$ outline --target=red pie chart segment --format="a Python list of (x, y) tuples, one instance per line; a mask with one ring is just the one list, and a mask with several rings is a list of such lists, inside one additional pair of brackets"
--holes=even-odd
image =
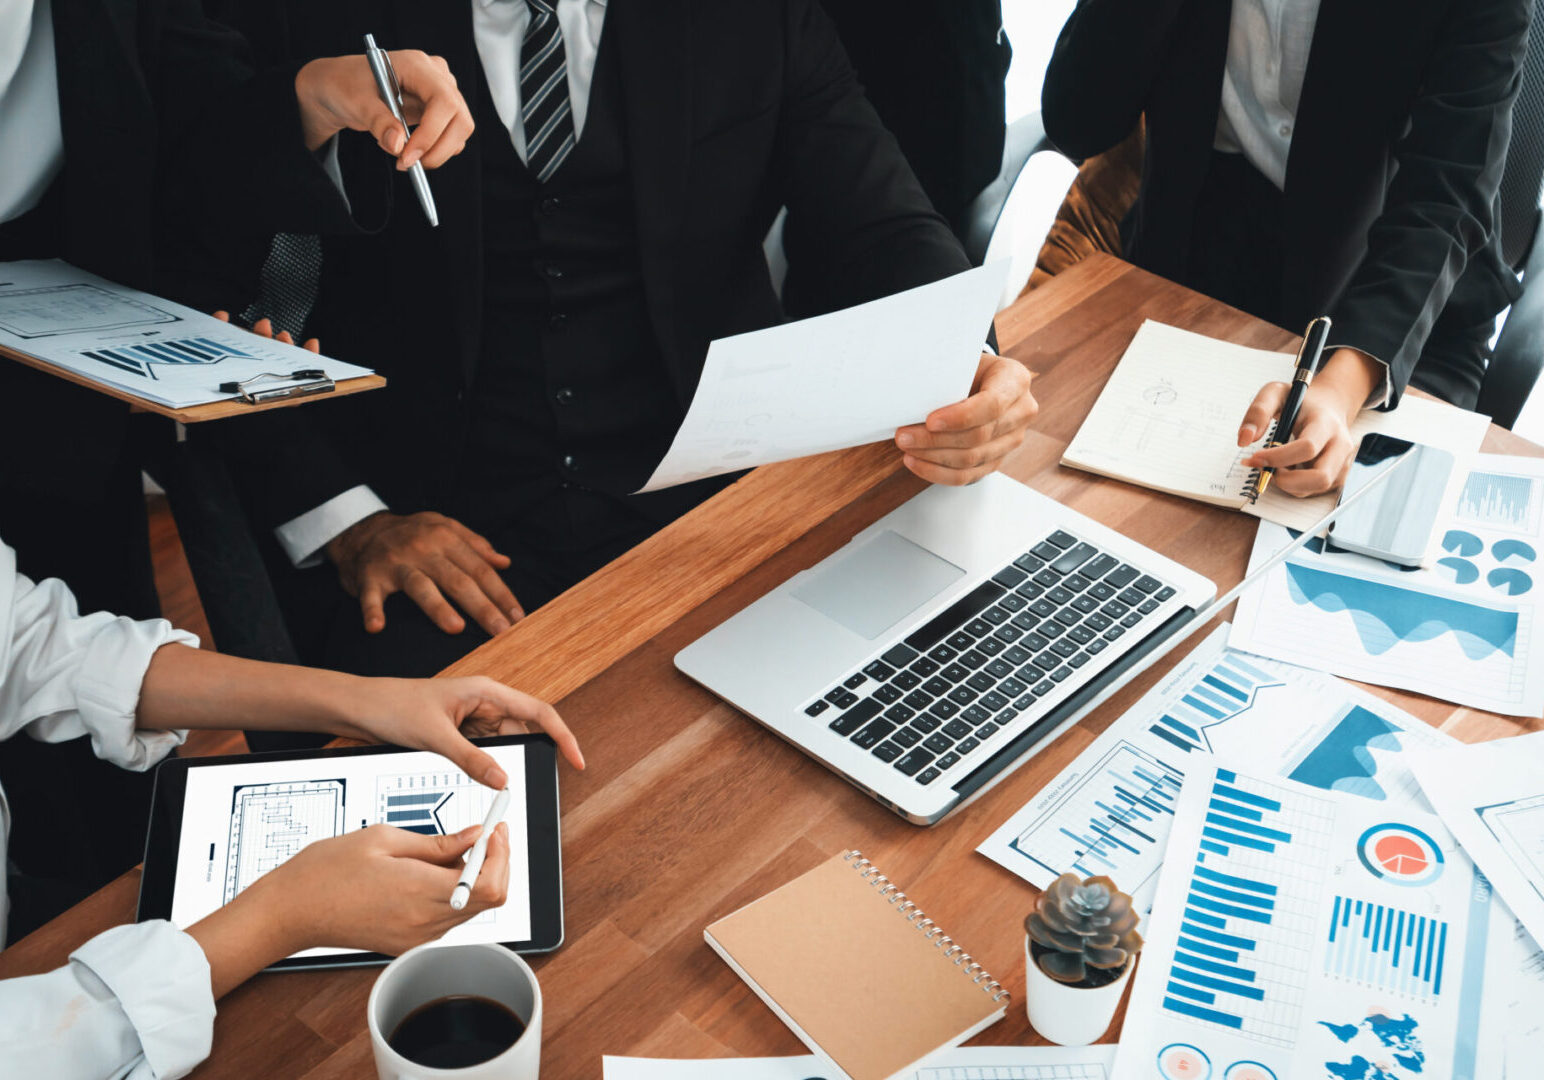
[(1363, 866), (1374, 876), (1389, 883), (1410, 886), (1423, 886), (1436, 880), (1442, 872), (1444, 859), (1441, 849), (1433, 838), (1415, 827), (1399, 823), (1387, 823), (1365, 830), (1358, 843), (1358, 855)]

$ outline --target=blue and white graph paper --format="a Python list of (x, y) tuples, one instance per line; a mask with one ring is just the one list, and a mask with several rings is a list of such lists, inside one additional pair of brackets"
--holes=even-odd
[[(1544, 711), (1544, 637), (1539, 620), (1544, 580), (1544, 460), (1480, 454), (1460, 490), (1452, 519), (1440, 535), (1440, 556), (1431, 570), (1412, 570), (1362, 556), (1325, 550), (1317, 540), (1268, 574), (1240, 599), (1230, 645), (1351, 678), (1426, 693), (1450, 701), (1512, 715), (1540, 716)], [(1292, 533), (1262, 522), (1251, 558), (1251, 570), (1290, 541)]]
[(1331, 676), (1227, 649), (1227, 626), (1217, 628), (1156, 687), (1116, 721), (1070, 765), (977, 849), (1040, 888), (1064, 872), (1109, 875), (1145, 909), (1155, 887), (1181, 785), (1187, 773), (1216, 754), (1250, 762), (1267, 774), (1287, 777), (1322, 790), (1350, 793), (1392, 807), (1425, 808), (1403, 755), (1408, 749), (1453, 747), (1455, 741), (1389, 704)]
[(1315, 1077), (1331, 1080), (1410, 1080), (1432, 1077), (1472, 1080), (1502, 1076), (1506, 1027), (1515, 995), (1515, 923), (1507, 908), (1436, 817), (1208, 761), (1192, 769), (1181, 796), (1119, 1047), (1113, 1080), (1194, 1080), (1204, 1077), (1262, 1080)]

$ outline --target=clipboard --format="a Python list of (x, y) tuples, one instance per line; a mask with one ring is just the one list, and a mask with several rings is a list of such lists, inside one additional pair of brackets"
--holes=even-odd
[(184, 424), (189, 424), (246, 415), (318, 401), (325, 401), (385, 387), (388, 383), (384, 376), (373, 374), (336, 381), (331, 390), (321, 394), (305, 394), (250, 403), (239, 396), (224, 400), (188, 407), (174, 408), (89, 379), (19, 350), (0, 345), (0, 355), (72, 383), (127, 403), (133, 410), (161, 415)]

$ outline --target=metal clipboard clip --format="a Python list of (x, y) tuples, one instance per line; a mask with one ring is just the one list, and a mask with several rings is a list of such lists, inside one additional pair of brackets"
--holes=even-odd
[(303, 369), (287, 374), (263, 373), (242, 381), (222, 382), (219, 387), (221, 393), (238, 394), (244, 402), (255, 405), (268, 402), (308, 396), (335, 391), (335, 382), (321, 369)]

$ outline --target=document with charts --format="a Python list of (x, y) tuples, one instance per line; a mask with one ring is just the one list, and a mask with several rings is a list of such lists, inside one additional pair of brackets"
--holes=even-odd
[[(1544, 539), (1544, 459), (1479, 454), (1465, 476), (1450, 525), (1440, 533), (1441, 556), (1431, 570), (1414, 570), (1363, 556), (1329, 550), (1317, 539), (1266, 575), (1240, 598), (1229, 642), (1234, 647), (1367, 682), (1425, 693), (1445, 700), (1505, 714), (1538, 717), (1544, 713), (1544, 637), (1539, 626)], [(1262, 522), (1250, 561), (1251, 570), (1292, 540), (1288, 530)]]
[[(1260, 445), (1239, 449), (1236, 437), (1248, 407), (1266, 382), (1290, 380), (1295, 365), (1292, 354), (1250, 348), (1149, 320), (1141, 326), (1061, 460), (1063, 464), (1135, 484), (1231, 508), (1290, 527), (1309, 528), (1335, 506), (1333, 494), (1300, 500), (1271, 487), (1255, 503), (1249, 500), (1255, 473), (1240, 463)], [(1487, 429), (1488, 418), (1435, 401), (1408, 395), (1394, 411), (1363, 411), (1351, 430), (1355, 438), (1374, 432), (1422, 442), (1452, 452), (1461, 470), (1478, 449)]]
[(1116, 1056), (1115, 1080), (1304, 1080), (1411, 1080), (1431, 1078), (1491, 1078), (1502, 1076), (1506, 1025), (1511, 1014), (1518, 960), (1514, 917), (1437, 817), (1245, 771), (1243, 766), (1206, 762), (1187, 775)]
[[(940, 1053), (929, 1062), (901, 1074), (894, 1080), (1109, 1080), (1115, 1049), (1112, 1044), (1075, 1048), (1049, 1047), (984, 1047), (956, 1048)], [(603, 1080), (844, 1080), (844, 1075), (833, 1071), (813, 1055), (793, 1057), (682, 1060), (605, 1056), (603, 1060)]]
[(1332, 676), (1227, 649), (1223, 623), (976, 850), (1042, 889), (1062, 873), (1108, 874), (1146, 910), (1155, 890), (1181, 785), (1187, 773), (1217, 756), (1246, 761), (1265, 775), (1285, 777), (1321, 790), (1350, 793), (1390, 809), (1426, 809), (1407, 761), (1411, 749), (1457, 747), (1456, 741), (1386, 702)]
[(0, 345), (82, 378), (175, 409), (231, 399), (239, 395), (219, 390), (220, 383), (244, 381), (265, 373), (288, 375), (296, 370), (321, 369), (334, 382), (369, 375), (371, 370), (316, 355), (298, 347), (262, 338), (190, 308), (109, 281), (58, 260), (0, 263)]
[(1431, 804), (1534, 937), (1544, 941), (1544, 731), (1416, 755), (1413, 768)]

